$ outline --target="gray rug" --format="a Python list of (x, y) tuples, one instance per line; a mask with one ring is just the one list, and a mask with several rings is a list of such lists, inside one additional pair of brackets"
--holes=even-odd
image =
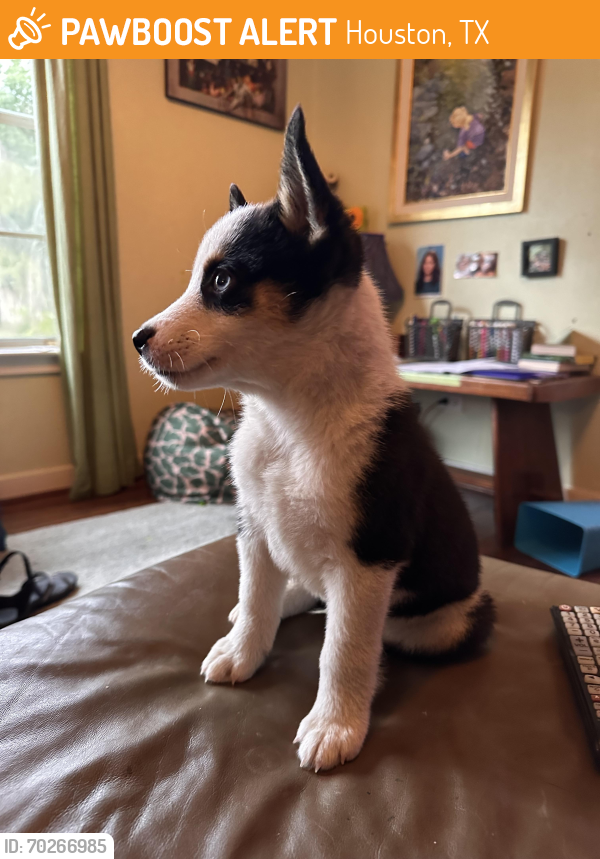
[[(80, 586), (73, 596), (81, 595), (138, 571), (236, 532), (236, 511), (234, 505), (212, 505), (202, 506), (173, 503), (155, 503), (123, 511), (10, 535), (8, 539), (8, 548), (21, 550), (31, 559), (33, 569), (50, 573), (67, 569), (78, 574)], [(22, 564), (12, 559), (0, 579), (0, 594), (10, 594), (18, 590), (23, 580)]]

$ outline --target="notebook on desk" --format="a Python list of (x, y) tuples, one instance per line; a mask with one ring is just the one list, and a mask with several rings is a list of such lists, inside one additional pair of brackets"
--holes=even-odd
[(403, 362), (399, 364), (399, 371), (404, 377), (405, 373), (442, 374), (458, 375), (473, 374), (481, 375), (491, 373), (504, 373), (509, 372), (520, 377), (526, 375), (533, 376), (531, 372), (520, 368), (515, 364), (498, 361), (494, 359), (487, 358), (450, 362)]

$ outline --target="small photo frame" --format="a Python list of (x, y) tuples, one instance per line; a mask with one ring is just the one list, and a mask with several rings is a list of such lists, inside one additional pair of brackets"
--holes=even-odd
[(454, 279), (466, 279), (495, 278), (497, 275), (498, 253), (494, 252), (477, 252), (468, 254), (467, 253), (459, 254), (456, 261), (453, 275)]
[(522, 243), (522, 275), (529, 278), (557, 276), (558, 270), (559, 238), (546, 239), (527, 241)]
[(442, 274), (444, 255), (444, 246), (433, 246), (431, 245), (422, 247), (417, 250), (417, 262), (415, 282), (415, 294), (418, 296), (424, 296), (441, 295)]

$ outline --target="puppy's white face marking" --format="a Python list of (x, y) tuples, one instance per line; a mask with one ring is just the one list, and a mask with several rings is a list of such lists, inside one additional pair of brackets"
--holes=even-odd
[[(282, 296), (268, 283), (253, 284), (252, 308), (242, 307), (237, 311), (222, 310), (203, 295), (203, 286), (213, 270), (217, 271), (229, 248), (233, 247), (257, 206), (245, 206), (223, 216), (206, 234), (198, 250), (188, 287), (181, 298), (144, 324), (155, 332), (141, 355), (142, 364), (169, 387), (185, 390), (234, 385), (236, 380), (251, 376), (256, 352), (256, 343), (274, 344), (279, 340), (285, 320)], [(223, 269), (210, 286), (213, 291), (226, 291), (236, 273)]]

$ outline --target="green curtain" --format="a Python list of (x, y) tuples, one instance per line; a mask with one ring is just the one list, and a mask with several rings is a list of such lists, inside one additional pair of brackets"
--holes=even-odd
[(61, 350), (75, 473), (71, 498), (110, 494), (133, 482), (139, 471), (130, 412), (123, 353), (118, 266), (115, 195), (106, 60), (35, 60), (36, 107), (39, 133), (48, 244), (61, 339)]

